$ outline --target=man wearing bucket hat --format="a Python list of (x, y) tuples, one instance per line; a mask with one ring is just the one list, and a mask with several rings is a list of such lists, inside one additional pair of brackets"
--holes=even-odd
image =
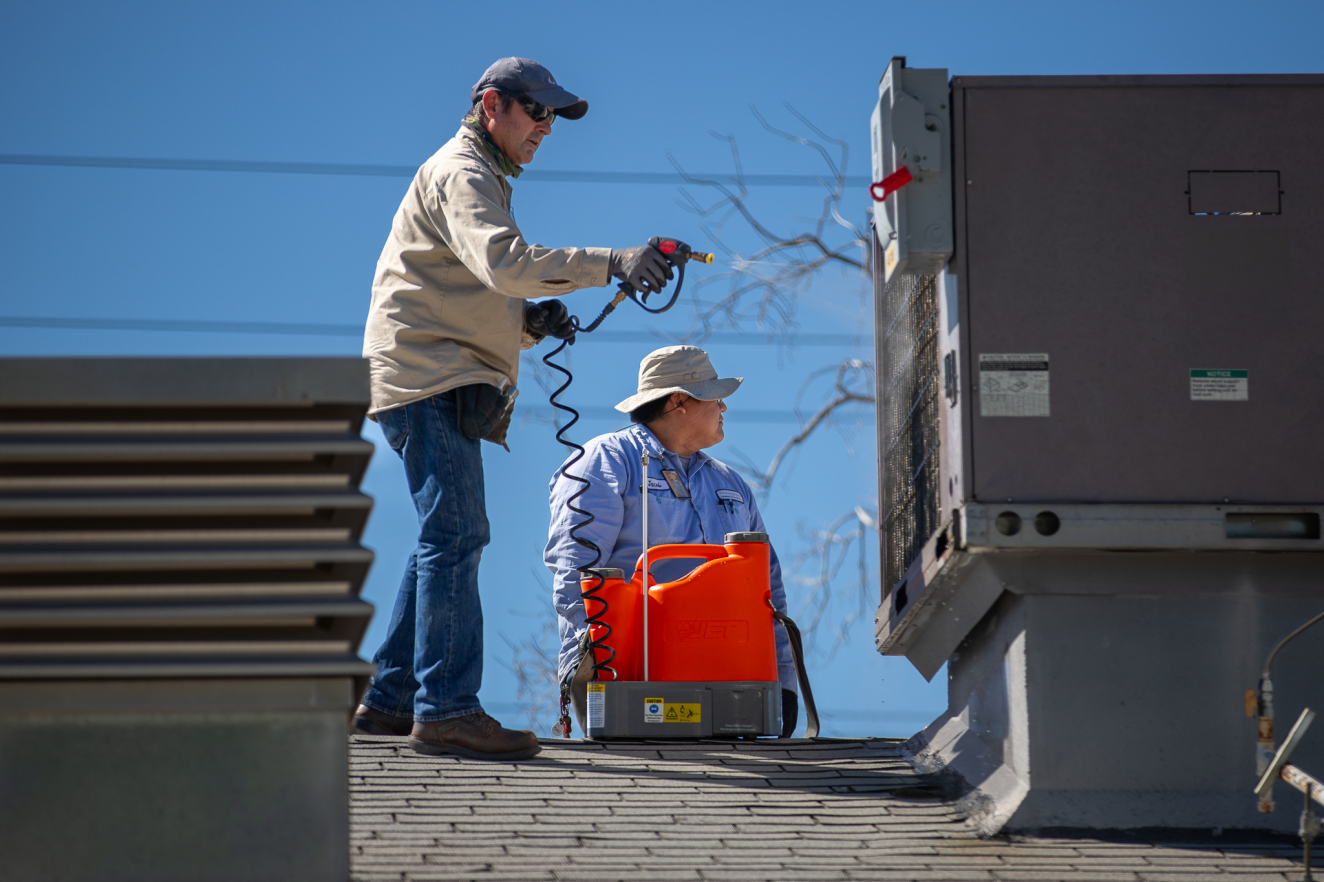
[(507, 730), (483, 712), (477, 696), (482, 676), (482, 621), (477, 579), (480, 554), (488, 542), (480, 438), (503, 444), (513, 405), (520, 353), (546, 336), (574, 338), (568, 309), (559, 301), (535, 299), (610, 283), (612, 275), (648, 292), (659, 292), (673, 273), (654, 248), (548, 248), (527, 243), (513, 220), (510, 182), (534, 156), (558, 116), (577, 121), (587, 113), (588, 103), (560, 86), (544, 66), (528, 59), (504, 57), (491, 66), (471, 89), (472, 106), (457, 134), (420, 168), (398, 210), (376, 268), (363, 352), (370, 366), (371, 417), (380, 423), (388, 444), (401, 456), (421, 526), (418, 544), (407, 565), (385, 641), (376, 655), (376, 675), (354, 718), (355, 731), (379, 735), (408, 735), (416, 752), (508, 760), (530, 757), (540, 750), (533, 732)]
[[(725, 400), (739, 388), (744, 378), (719, 378), (704, 350), (691, 346), (669, 346), (652, 352), (641, 361), (637, 392), (615, 406), (618, 411), (629, 414), (633, 426), (592, 439), (585, 446), (585, 456), (570, 469), (591, 483), (575, 504), (594, 515), (594, 521), (576, 532), (603, 550), (598, 566), (633, 570), (642, 549), (642, 452), (649, 451), (649, 544), (721, 544), (727, 532), (767, 532), (749, 486), (733, 469), (702, 451), (723, 441)], [(583, 485), (563, 475), (564, 463), (550, 481), (550, 533), (543, 560), (554, 575), (553, 599), (562, 643), (557, 668), (564, 691), (580, 667), (580, 639), (587, 627), (577, 568), (592, 561), (593, 554), (570, 535), (570, 528), (584, 519), (567, 508), (567, 502)], [(779, 679), (783, 690), (783, 737), (794, 732), (798, 711), (796, 675), (787, 634), (779, 624), (776, 630)], [(678, 579), (694, 565), (692, 561), (664, 559), (650, 569), (660, 582)], [(771, 598), (778, 612), (786, 613), (786, 598), (777, 554), (771, 550)]]

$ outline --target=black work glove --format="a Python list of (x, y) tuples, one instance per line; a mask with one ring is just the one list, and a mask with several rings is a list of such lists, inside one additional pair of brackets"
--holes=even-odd
[(576, 331), (567, 307), (559, 300), (552, 299), (531, 304), (525, 313), (525, 324), (530, 333), (541, 336), (550, 336), (573, 343)]
[(781, 738), (791, 738), (798, 724), (798, 697), (796, 692), (783, 688), (781, 692), (783, 725)]
[(672, 270), (660, 251), (650, 246), (638, 247), (611, 251), (609, 261), (609, 273), (645, 293), (656, 293), (662, 290), (668, 280), (673, 278)]

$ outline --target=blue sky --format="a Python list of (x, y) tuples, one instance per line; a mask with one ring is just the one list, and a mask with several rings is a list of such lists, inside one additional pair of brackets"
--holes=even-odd
[[(690, 170), (729, 173), (731, 157), (710, 132), (736, 135), (749, 173), (811, 174), (821, 171), (811, 153), (765, 134), (748, 109), (752, 103), (782, 127), (796, 126), (786, 101), (850, 147), (850, 174), (868, 171), (868, 118), (888, 58), (905, 54), (911, 67), (946, 67), (952, 75), (1320, 72), (1324, 5), (1318, 2), (995, 3), (941, 2), (652, 4), (580, 3), (40, 3), (0, 3), (0, 153), (417, 166), (455, 131), (476, 77), (498, 56), (536, 57), (592, 105), (585, 120), (559, 122), (530, 169), (669, 172), (668, 150)], [(9, 355), (358, 354), (355, 337), (14, 327), (2, 320), (23, 317), (302, 323), (354, 326), (363, 323), (375, 260), (407, 183), (405, 178), (0, 165), (0, 351)], [(548, 478), (563, 456), (546, 425), (528, 421), (514, 437), (511, 455), (488, 445), (486, 467), (494, 538), (482, 570), (488, 661), (483, 699), (498, 715), (518, 720), (502, 635), (518, 640), (537, 625)], [(748, 377), (728, 416), (728, 440), (711, 453), (766, 462), (793, 427), (792, 399), (812, 370), (848, 356), (871, 357), (869, 302), (857, 278), (828, 273), (798, 299), (800, 331), (841, 336), (832, 344), (767, 345), (756, 327), (743, 327), (749, 339), (709, 346), (719, 371)], [(680, 208), (672, 185), (517, 182), (515, 212), (528, 239), (548, 245), (631, 246), (661, 233), (711, 246), (696, 217)], [(872, 650), (872, 606), (829, 663), (824, 638), (812, 669), (829, 734), (910, 735), (945, 707), (945, 685), (924, 683), (903, 659), (882, 659)], [(804, 532), (877, 497), (871, 415), (857, 429), (814, 438), (763, 507), (783, 557), (793, 557)], [(364, 650), (376, 647), (411, 540), (412, 514), (396, 459), (382, 446), (364, 487), (378, 500), (367, 540), (380, 554), (364, 594), (380, 608)], [(602, 408), (629, 395), (646, 342), (600, 339), (575, 346), (573, 402)], [(756, 189), (752, 204), (775, 228), (790, 229), (817, 213), (819, 195), (811, 188)], [(685, 305), (654, 320), (626, 304), (603, 327), (608, 332), (682, 332), (691, 318)], [(610, 293), (598, 288), (570, 296), (571, 309), (594, 316)], [(862, 186), (847, 196), (842, 213), (862, 224), (868, 201)], [(592, 418), (575, 429), (581, 440), (619, 424)], [(521, 403), (536, 404), (542, 393), (526, 376)], [(738, 252), (753, 244), (732, 229), (730, 242)], [(804, 399), (811, 410), (821, 383)]]

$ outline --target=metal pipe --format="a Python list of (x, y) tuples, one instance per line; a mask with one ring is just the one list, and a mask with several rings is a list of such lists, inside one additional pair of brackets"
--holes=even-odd
[(1324, 807), (1324, 784), (1299, 768), (1291, 764), (1285, 764), (1280, 772), (1280, 778), (1292, 786), (1306, 794), (1317, 803)]
[[(1274, 742), (1274, 709), (1272, 681), (1267, 676), (1263, 676), (1260, 684), (1258, 734), (1255, 751), (1256, 775), (1262, 777), (1268, 769), (1276, 753)], [(1272, 787), (1257, 795), (1257, 807), (1260, 813), (1273, 813), (1275, 806)]]
[(1321, 611), (1309, 619), (1303, 622), (1292, 631), (1277, 642), (1266, 658), (1262, 670), (1262, 680), (1267, 680), (1270, 674), (1270, 670), (1276, 655), (1286, 644), (1311, 626), (1324, 619), (1324, 610)]
[[(1259, 709), (1258, 736), (1256, 744), (1256, 761), (1257, 775), (1262, 777), (1270, 765), (1275, 755), (1273, 724), (1274, 716), (1273, 688), (1270, 676), (1272, 665), (1276, 656), (1290, 641), (1309, 628), (1324, 619), (1324, 610), (1321, 611), (1300, 624), (1276, 643), (1266, 657), (1262, 669), (1258, 703)], [(1271, 789), (1258, 795), (1257, 809), (1262, 813), (1270, 813), (1275, 809)]]
[(1280, 772), (1281, 779), (1304, 792), (1304, 803), (1299, 825), (1299, 833), (1303, 842), (1303, 856), (1304, 874), (1301, 882), (1313, 882), (1312, 865), (1313, 842), (1320, 832), (1321, 824), (1313, 809), (1313, 802), (1318, 802), (1324, 805), (1324, 786), (1302, 770), (1290, 764), (1285, 764)]

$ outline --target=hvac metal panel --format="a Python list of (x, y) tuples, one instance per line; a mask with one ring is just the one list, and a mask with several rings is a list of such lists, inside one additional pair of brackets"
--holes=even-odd
[[(1324, 135), (1324, 77), (957, 78), (952, 82), (962, 316), (961, 372), (970, 379), (963, 409), (971, 462), (966, 499), (1027, 501), (1303, 503), (1324, 500), (1324, 471), (1315, 452), (1324, 427), (1317, 362), (1324, 322), (1324, 265), (1312, 256), (1324, 234), (1324, 170), (1317, 158)], [(981, 355), (1047, 354), (1047, 400), (1041, 416), (992, 416), (981, 396)], [(1194, 399), (1192, 371), (1231, 370), (1229, 400)], [(994, 374), (984, 364), (984, 398)]]

